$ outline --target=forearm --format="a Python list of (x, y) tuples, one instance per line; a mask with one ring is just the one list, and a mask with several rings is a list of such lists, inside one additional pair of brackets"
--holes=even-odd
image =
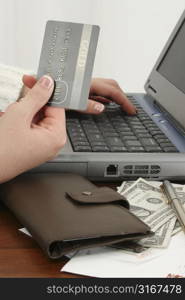
[(0, 111), (5, 111), (8, 105), (17, 100), (20, 96), (23, 86), (22, 80), (22, 76), (26, 73), (27, 74), (31, 74), (32, 72), (19, 68), (10, 66), (7, 66), (3, 64), (0, 64)]

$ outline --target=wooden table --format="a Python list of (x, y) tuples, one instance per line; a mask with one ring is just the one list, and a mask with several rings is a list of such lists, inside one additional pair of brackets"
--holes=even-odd
[(66, 257), (62, 259), (57, 261), (52, 261), (47, 258), (37, 244), (33, 239), (18, 231), (19, 228), (23, 227), (10, 212), (8, 209), (1, 205), (0, 206), (0, 278), (4, 277), (42, 277), (46, 278), (48, 277), (71, 278), (84, 277), (66, 273), (61, 273), (60, 270), (64, 264), (68, 261)]

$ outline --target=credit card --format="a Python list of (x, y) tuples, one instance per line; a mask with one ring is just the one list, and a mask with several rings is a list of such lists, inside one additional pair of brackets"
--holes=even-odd
[(89, 93), (96, 50), (100, 28), (96, 25), (93, 25), (67, 22), (53, 21), (52, 20), (47, 22), (45, 32), (41, 53), (37, 77), (38, 78), (46, 74), (50, 75), (55, 81), (55, 88), (53, 94), (47, 105), (67, 108), (71, 109), (86, 110)]

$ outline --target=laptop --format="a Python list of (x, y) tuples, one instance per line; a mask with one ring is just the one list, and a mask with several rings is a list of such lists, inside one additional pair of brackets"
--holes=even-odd
[(155, 180), (161, 180), (165, 179), (174, 180), (185, 180), (185, 64), (185, 12), (184, 12), (169, 39), (146, 82), (145, 87), (146, 94), (128, 94), (128, 98), (132, 101), (137, 108), (138, 112), (136, 116), (128, 116), (117, 104), (113, 103), (107, 104), (105, 110), (102, 114), (97, 116), (81, 114), (77, 112), (71, 111), (67, 111), (67, 127), (68, 139), (66, 145), (55, 159), (44, 164), (32, 170), (42, 172), (59, 172), (76, 173), (85, 176), (94, 181), (109, 181), (134, 180), (139, 177)]

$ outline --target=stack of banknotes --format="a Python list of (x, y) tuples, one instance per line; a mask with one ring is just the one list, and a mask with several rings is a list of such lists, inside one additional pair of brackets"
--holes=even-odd
[[(120, 187), (118, 187), (118, 192), (126, 197), (130, 204), (130, 208), (131, 212), (140, 218), (144, 222), (149, 225), (151, 230), (156, 234), (148, 238), (142, 239), (139, 243), (143, 248), (143, 250), (150, 247), (155, 248), (166, 248), (169, 244), (172, 236), (176, 234), (181, 231), (181, 227), (175, 215), (174, 211), (171, 207), (167, 202), (167, 199), (160, 186), (161, 186), (162, 182), (155, 182), (147, 181), (141, 178), (134, 182), (128, 181), (130, 182), (124, 181)], [(185, 186), (177, 184), (173, 184), (176, 191), (180, 200), (185, 208)]]

